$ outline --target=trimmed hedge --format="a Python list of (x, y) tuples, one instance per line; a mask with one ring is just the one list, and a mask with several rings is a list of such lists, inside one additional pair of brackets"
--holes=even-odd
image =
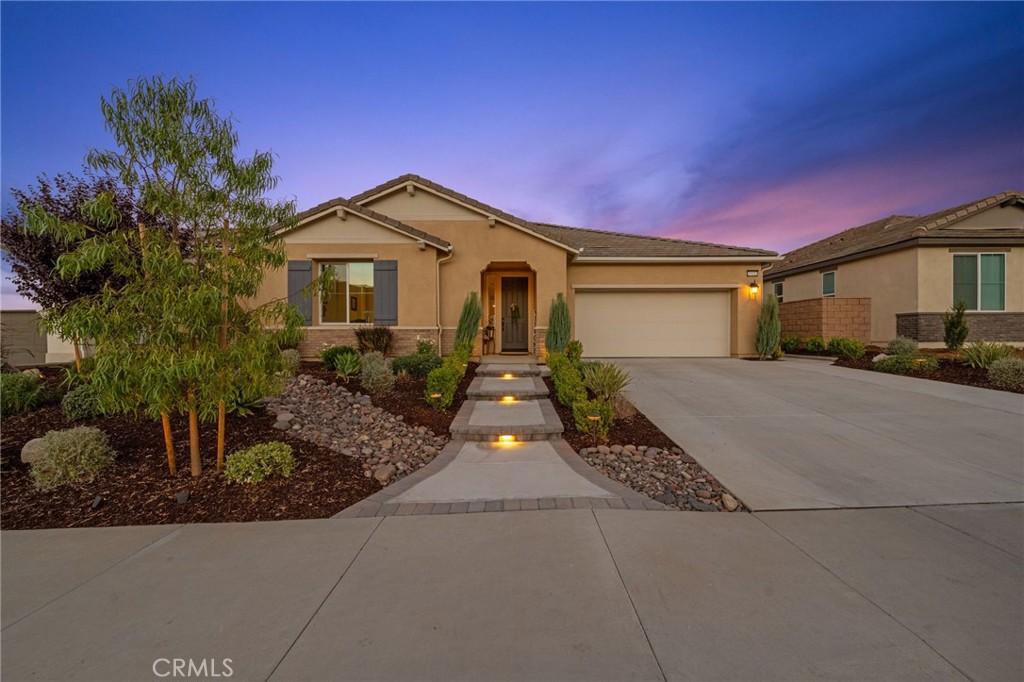
[(828, 352), (843, 358), (854, 360), (861, 358), (865, 353), (865, 348), (863, 343), (859, 340), (845, 337), (834, 337), (829, 340), (827, 348)]
[(433, 370), (441, 366), (443, 360), (437, 355), (432, 353), (428, 354), (413, 353), (414, 354), (397, 357), (392, 359), (392, 369), (397, 374), (404, 371), (411, 376), (416, 377), (425, 377)]
[(295, 461), (291, 446), (285, 443), (275, 441), (256, 445), (230, 454), (225, 462), (224, 475), (230, 483), (239, 483), (254, 484), (273, 476), (289, 477), (295, 466)]
[(938, 368), (938, 362), (931, 356), (916, 354), (914, 355), (901, 355), (891, 356), (874, 363), (873, 369), (880, 372), (901, 375), (910, 375), (933, 371)]

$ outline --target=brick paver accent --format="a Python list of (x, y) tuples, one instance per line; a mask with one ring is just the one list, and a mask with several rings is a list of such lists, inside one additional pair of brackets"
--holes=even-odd
[(871, 298), (834, 298), (830, 297), (784, 302), (780, 306), (780, 318), (783, 336), (797, 336), (802, 339), (817, 336), (827, 339), (835, 337), (847, 337), (869, 342), (871, 331)]

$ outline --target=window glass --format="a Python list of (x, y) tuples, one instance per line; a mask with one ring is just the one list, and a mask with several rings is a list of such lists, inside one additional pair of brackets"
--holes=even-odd
[(778, 282), (774, 284), (774, 293), (780, 303), (783, 301), (783, 282)]
[(1004, 310), (1005, 282), (1005, 254), (980, 254), (980, 306), (981, 310), (999, 311)]
[(343, 263), (323, 264), (322, 271), (331, 273), (335, 280), (333, 286), (324, 290), (322, 297), (321, 322), (336, 323), (342, 323), (347, 322), (347, 307), (346, 303), (347, 281), (347, 266)]
[(822, 273), (822, 296), (835, 296), (835, 272)]
[(328, 323), (374, 323), (374, 267), (372, 262), (353, 262), (351, 263), (326, 263), (321, 266), (323, 272), (331, 272), (334, 278), (334, 285), (322, 293), (321, 322)]
[(978, 310), (978, 304), (977, 296), (978, 290), (977, 254), (953, 255), (953, 301), (954, 305), (959, 301), (963, 301), (967, 310)]

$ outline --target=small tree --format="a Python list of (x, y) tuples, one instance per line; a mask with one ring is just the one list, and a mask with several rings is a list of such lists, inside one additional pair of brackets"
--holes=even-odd
[(479, 296), (476, 291), (472, 291), (467, 296), (464, 302), (456, 331), (455, 344), (456, 349), (464, 348), (471, 352), (477, 336), (482, 315), (482, 310)]
[(549, 315), (549, 324), (545, 339), (547, 353), (561, 353), (571, 338), (571, 320), (568, 305), (563, 294), (559, 292), (551, 304)]
[(969, 332), (969, 328), (965, 318), (966, 304), (961, 300), (957, 300), (952, 309), (943, 314), (944, 336), (944, 341), (948, 350), (954, 351), (960, 349), (967, 339)]
[(757, 321), (755, 335), (755, 347), (761, 360), (772, 358), (779, 346), (781, 335), (781, 323), (779, 317), (779, 310), (777, 297), (770, 293), (765, 295)]

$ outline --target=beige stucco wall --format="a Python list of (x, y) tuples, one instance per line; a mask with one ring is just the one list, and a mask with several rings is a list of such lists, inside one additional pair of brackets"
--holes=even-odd
[[(928, 247), (916, 249), (918, 264), (918, 277), (920, 294), (918, 312), (942, 312), (948, 310), (953, 304), (953, 254), (948, 247)], [(1006, 253), (1005, 290), (1005, 310), (1009, 312), (1024, 312), (1024, 247), (999, 247), (968, 249), (961, 247), (956, 252), (992, 253), (1001, 252)]]
[[(574, 264), (568, 267), (568, 286), (567, 298), (574, 318), (575, 304), (573, 286), (622, 285), (628, 286), (645, 285), (654, 287), (677, 286), (698, 289), (723, 289), (731, 292), (730, 306), (731, 354), (736, 355), (749, 355), (755, 353), (754, 342), (754, 332), (762, 296), (751, 297), (748, 285), (754, 279), (746, 276), (747, 269), (762, 269), (759, 264), (647, 264), (643, 265), (613, 264)], [(756, 281), (761, 285), (759, 276)]]

